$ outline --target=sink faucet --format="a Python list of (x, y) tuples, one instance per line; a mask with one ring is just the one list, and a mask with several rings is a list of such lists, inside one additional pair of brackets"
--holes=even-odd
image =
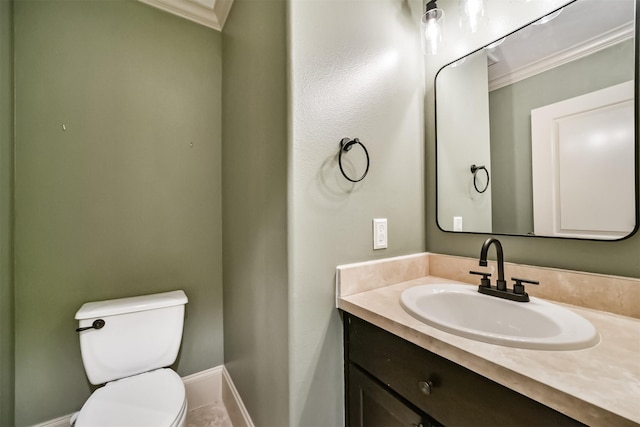
[(497, 239), (493, 237), (490, 237), (483, 243), (480, 254), (479, 265), (486, 267), (487, 265), (487, 255), (489, 247), (493, 244), (495, 245), (497, 254), (497, 258), (498, 278), (496, 282), (496, 286), (499, 291), (507, 291), (506, 282), (504, 278), (504, 261), (503, 250), (501, 242)]
[(538, 285), (540, 282), (524, 279), (512, 278), (515, 282), (513, 289), (508, 289), (504, 276), (504, 257), (502, 245), (500, 241), (494, 237), (490, 237), (483, 243), (480, 254), (479, 265), (485, 267), (488, 265), (487, 260), (487, 254), (491, 245), (495, 245), (497, 254), (497, 258), (498, 278), (496, 282), (496, 287), (492, 287), (490, 280), (491, 273), (487, 272), (482, 272), (470, 271), (471, 274), (481, 275), (482, 277), (478, 292), (484, 294), (520, 302), (529, 302), (529, 297), (525, 290), (523, 283)]

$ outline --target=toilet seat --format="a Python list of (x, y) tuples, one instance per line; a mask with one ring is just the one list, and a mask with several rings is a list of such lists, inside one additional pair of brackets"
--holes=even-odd
[(164, 368), (111, 382), (94, 392), (84, 404), (76, 419), (74, 427), (108, 427), (141, 426), (157, 427), (164, 426), (169, 427), (178, 426), (184, 417), (186, 410), (186, 398), (184, 385), (180, 377), (172, 369)]

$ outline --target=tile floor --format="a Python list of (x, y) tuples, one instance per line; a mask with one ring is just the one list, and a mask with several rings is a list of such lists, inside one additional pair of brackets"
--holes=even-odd
[(187, 427), (233, 427), (226, 410), (222, 402), (216, 402), (216, 403), (193, 409), (188, 411), (187, 418)]

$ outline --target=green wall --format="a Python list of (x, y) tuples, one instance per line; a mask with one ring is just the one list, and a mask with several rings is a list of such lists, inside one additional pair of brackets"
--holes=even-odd
[(489, 92), (489, 99), (491, 134), (492, 195), (493, 219), (493, 232), (525, 234), (533, 231), (533, 200), (531, 158), (531, 110), (540, 107), (588, 93), (633, 79), (634, 71), (633, 40), (628, 40), (603, 50), (502, 88)]
[[(225, 363), (256, 425), (263, 426), (338, 426), (343, 424), (342, 326), (335, 304), (335, 265), (414, 252), (424, 249), (422, 152), (423, 100), (419, 90), (423, 79), (418, 30), (422, 6), (418, 2), (402, 5), (394, 0), (324, 2), (320, 1), (236, 1), (223, 31), (223, 199)], [(346, 135), (361, 137), (370, 151), (372, 166), (366, 180), (354, 186), (340, 176), (336, 158), (339, 140)], [(372, 251), (371, 221), (375, 217), (389, 218), (389, 249)], [(359, 19), (365, 19), (368, 25), (349, 25)]]
[[(420, 52), (420, 17), (423, 12), (421, 1), (374, 0), (360, 1), (290, 0), (288, 13), (289, 45), (289, 272), (289, 345), (290, 425), (309, 427), (341, 426), (344, 422), (342, 323), (335, 305), (335, 269), (336, 265), (420, 252), (425, 249), (423, 157), (424, 151), (423, 58)], [(371, 162), (367, 176), (357, 184), (350, 183), (341, 175), (337, 160), (340, 139), (347, 136), (360, 139), (367, 147)], [(388, 249), (372, 250), (372, 222), (374, 218), (388, 218)], [(363, 161), (362, 152), (355, 148), (344, 156), (345, 166)]]
[(189, 296), (182, 349), (175, 367), (182, 376), (223, 364), (221, 241), (221, 34), (132, 0), (47, 1), (19, 1), (15, 3), (15, 219), (15, 337), (15, 374), (16, 424), (22, 426), (58, 417), (78, 410), (91, 391), (82, 367), (74, 314), (83, 302), (181, 289)]
[(256, 426), (289, 426), (288, 348), (289, 342), (287, 238), (287, 84), (286, 5), (284, 0), (236, 0), (223, 30), (223, 141), (223, 212), (225, 351), (225, 364)]
[(438, 152), (438, 191), (447, 196), (439, 198), (438, 211), (438, 225), (445, 230), (454, 231), (454, 217), (461, 217), (462, 221), (461, 231), (475, 231), (492, 230), (492, 188), (489, 184), (481, 194), (474, 187), (474, 179), (481, 188), (487, 182), (482, 171), (477, 172), (479, 176), (470, 174), (470, 165), (486, 166), (487, 170), (491, 171), (490, 126), (489, 94), (487, 90), (488, 71), (486, 51), (480, 51), (468, 56), (458, 67), (451, 67), (438, 74), (436, 92), (447, 95), (437, 99), (438, 133), (440, 140), (447, 142), (440, 145)]
[(14, 424), (13, 414), (14, 398), (14, 328), (13, 317), (14, 313), (13, 276), (13, 161), (13, 136), (14, 132), (13, 97), (14, 90), (13, 77), (13, 1), (0, 0), (0, 426), (10, 426)]

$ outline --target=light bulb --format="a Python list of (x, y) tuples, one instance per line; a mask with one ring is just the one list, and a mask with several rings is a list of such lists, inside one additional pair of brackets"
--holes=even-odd
[(478, 17), (482, 15), (484, 10), (483, 7), (483, 0), (465, 0), (464, 11), (465, 14), (470, 17)]
[(440, 50), (443, 37), (444, 13), (442, 9), (437, 8), (435, 0), (432, 0), (426, 4), (426, 12), (423, 14), (421, 19), (424, 37), (424, 50), (426, 55), (436, 55)]
[(424, 33), (426, 42), (426, 49), (428, 54), (434, 55), (438, 53), (438, 49), (442, 39), (442, 32), (440, 26), (435, 17), (428, 19), (426, 25)]
[(547, 15), (532, 23), (532, 25), (542, 25), (547, 23), (559, 16), (561, 12), (562, 12), (564, 8), (562, 8), (558, 10)]
[(483, 0), (459, 0), (459, 7), (462, 12), (460, 15), (460, 25), (463, 30), (473, 33), (479, 29), (480, 20), (484, 15), (484, 7)]

